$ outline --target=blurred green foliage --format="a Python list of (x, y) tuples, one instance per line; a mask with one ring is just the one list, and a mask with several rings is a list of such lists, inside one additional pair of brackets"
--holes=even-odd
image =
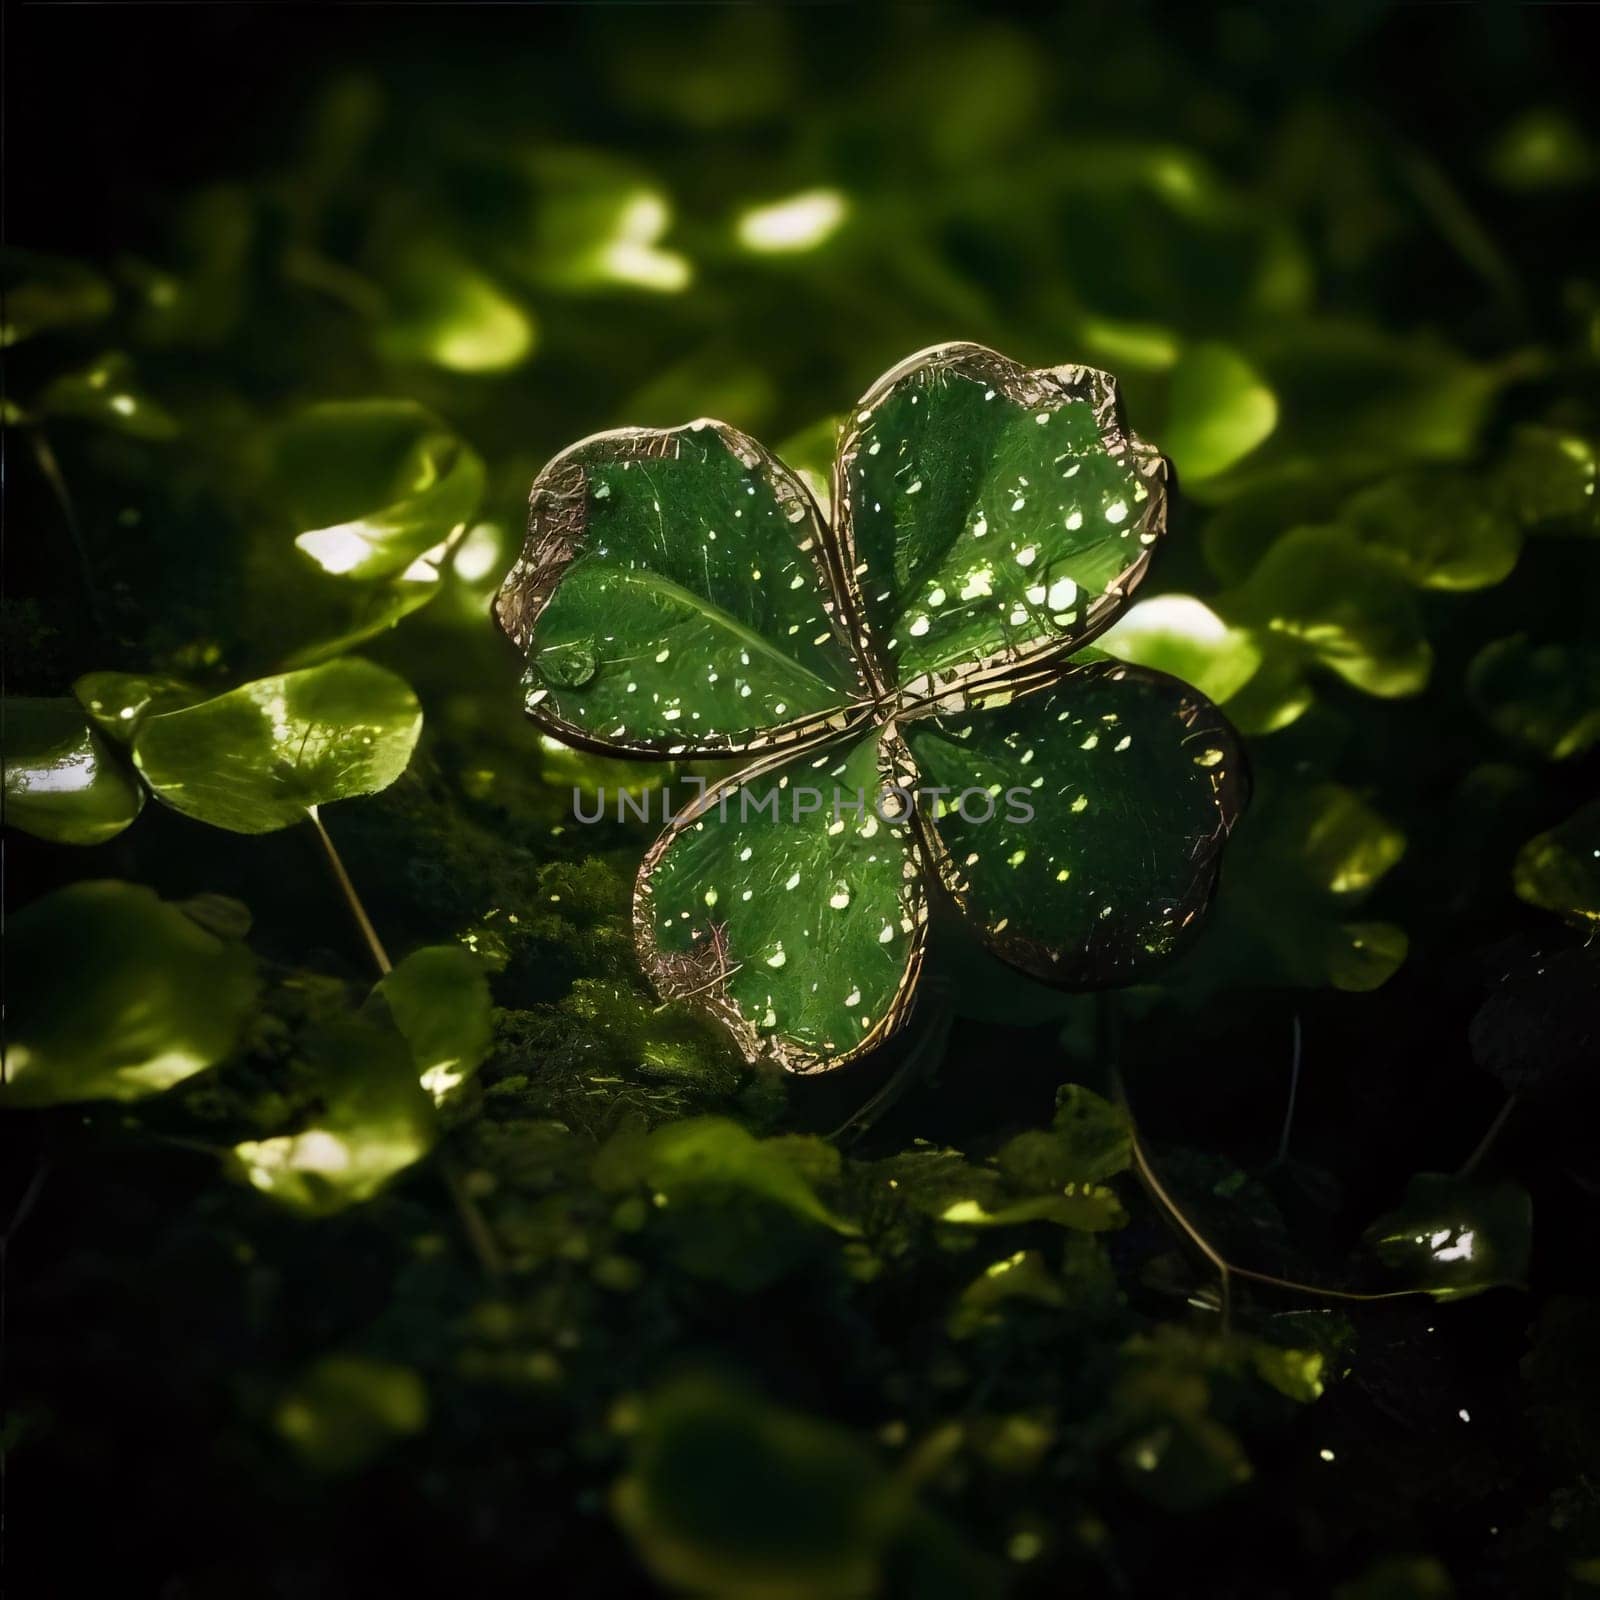
[[(173, 22), (88, 23), (69, 49), (36, 7), (35, 177), (9, 209), (3, 268), (7, 454), (8, 1139), (8, 1509), (12, 1562), (76, 1591), (113, 1544), (132, 1588), (246, 1596), (420, 1587), (769, 1596), (1102, 1593), (1581, 1596), (1600, 1544), (1592, 1397), (1596, 866), (1594, 620), (1600, 613), (1600, 279), (1595, 270), (1596, 131), (1562, 8), (1354, 8), (1199, 13), (617, 8), (395, 13), (383, 36), (216, 7), (229, 84), (199, 110)], [(518, 661), (488, 624), (488, 598), (516, 553), (528, 481), (553, 450), (596, 428), (716, 417), (758, 433), (822, 490), (841, 404), (906, 352), (952, 337), (1116, 372), (1134, 425), (1176, 459), (1184, 520), (1106, 650), (1198, 683), (1246, 734), (1258, 792), (1194, 952), (1114, 1003), (1026, 986), (954, 937), (905, 1044), (841, 1083), (788, 1083), (743, 1069), (714, 1030), (644, 990), (633, 962), (627, 890), (650, 829), (573, 824), (570, 791), (618, 783), (616, 766), (539, 740), (518, 714)], [(1212, 1272), (1140, 1187), (1109, 1061), (1125, 1066), (1146, 1150), (1175, 1202), (1233, 1262), (1278, 1276), (1428, 1296), (1335, 1307), (1236, 1279), (1225, 1333)], [(299, 819), (336, 798), (340, 850), (398, 965), (374, 973)], [(1495, 1116), (1505, 1087), (1518, 1107), (1469, 1175), (1451, 1177)], [(923, 1081), (863, 1118), (863, 1104), (906, 1059)]]

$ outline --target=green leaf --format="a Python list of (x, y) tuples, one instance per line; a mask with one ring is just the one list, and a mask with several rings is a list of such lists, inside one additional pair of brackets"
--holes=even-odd
[(1071, 1184), (1064, 1193), (1033, 1196), (1000, 1204), (990, 1210), (981, 1200), (965, 1199), (954, 1202), (939, 1215), (939, 1221), (955, 1225), (988, 1227), (1007, 1226), (1034, 1221), (1049, 1221), (1065, 1227), (1088, 1232), (1111, 1230), (1123, 1226), (1128, 1218), (1121, 1204), (1111, 1189), (1101, 1186)]
[(1555, 913), (1581, 929), (1592, 930), (1600, 925), (1600, 800), (1581, 807), (1559, 825), (1527, 841), (1514, 861), (1513, 882), (1516, 894), (1525, 902)]
[(411, 1048), (421, 1084), (438, 1104), (476, 1072), (492, 1047), (493, 1033), (489, 987), (482, 963), (459, 944), (420, 948), (405, 958), (375, 986), (373, 993), (386, 1004), (395, 1024)]
[(382, 353), (397, 361), (428, 363), (463, 374), (497, 374), (517, 367), (533, 352), (537, 328), (531, 314), (463, 256), (447, 244), (419, 241), (405, 247), (389, 267), (389, 305), (377, 336)]
[(828, 1600), (877, 1592), (880, 1558), (904, 1506), (890, 1479), (863, 1444), (849, 1432), (775, 1407), (719, 1379), (689, 1377), (658, 1391), (642, 1402), (629, 1471), (616, 1487), (612, 1501), (616, 1517), (650, 1573), (662, 1585), (724, 1600)]
[(635, 927), (641, 964), (663, 998), (682, 998), (726, 1023), (748, 1060), (767, 1057), (796, 1073), (838, 1066), (891, 1036), (903, 1022), (921, 963), (927, 908), (915, 841), (904, 820), (890, 820), (897, 797), (884, 793), (905, 765), (892, 734), (879, 734), (853, 746), (765, 764), (723, 783), (678, 816), (643, 861), (636, 890)]
[(102, 671), (85, 674), (73, 683), (73, 693), (100, 732), (128, 746), (145, 719), (149, 716), (191, 705), (202, 696), (193, 687), (179, 679), (168, 676)]
[(1461, 1298), (1494, 1287), (1524, 1285), (1531, 1253), (1532, 1207), (1527, 1191), (1510, 1182), (1488, 1186), (1444, 1174), (1422, 1173), (1411, 1178), (1400, 1206), (1375, 1222), (1366, 1234), (1366, 1246), (1382, 1264), (1441, 1301)]
[(1103, 662), (1071, 667), (1052, 690), (1013, 701), (1005, 691), (975, 702), (971, 711), (908, 723), (905, 738), (927, 786), (948, 791), (921, 812), (939, 879), (996, 954), (1040, 978), (1074, 988), (1125, 981), (1177, 949), (1209, 901), (1226, 836), (1247, 800), (1248, 778), (1238, 740), (1214, 706), (1176, 681), (1142, 669)]
[(5, 824), (52, 842), (80, 845), (100, 844), (122, 832), (138, 815), (144, 803), (143, 790), (88, 721), (82, 709), (72, 699), (16, 698), (4, 700), (5, 764)]
[(1456, 1591), (1444, 1564), (1430, 1555), (1404, 1555), (1384, 1558), (1366, 1568), (1358, 1578), (1338, 1586), (1333, 1593), (1333, 1600), (1454, 1600)]
[(1080, 1085), (1067, 1083), (1058, 1092), (1056, 1109), (1051, 1129), (1028, 1131), (1009, 1140), (996, 1155), (997, 1166), (1011, 1183), (1028, 1190), (1060, 1189), (1070, 1185), (1096, 1185), (1128, 1169), (1132, 1163), (1131, 1136), (1126, 1112)]
[(140, 729), (134, 744), (134, 760), (158, 800), (212, 825), (243, 833), (270, 832), (305, 820), (312, 808), (340, 799), (379, 792), (404, 772), (421, 729), (422, 712), (411, 689), (395, 675), (360, 659), (344, 659), (318, 667), (256, 681), (192, 707), (151, 717)]
[(1122, 661), (1159, 671), (1188, 683), (1217, 705), (1225, 702), (1249, 682), (1262, 662), (1261, 652), (1248, 632), (1229, 627), (1199, 599), (1187, 595), (1166, 594), (1136, 602), (1096, 642), (1096, 648)]
[(338, 1474), (352, 1471), (372, 1463), (396, 1440), (417, 1434), (427, 1425), (428, 1395), (420, 1376), (409, 1367), (359, 1356), (330, 1355), (320, 1358), (287, 1389), (274, 1412), (273, 1424), (305, 1466), (318, 1473)]
[(313, 1042), (311, 1064), (319, 1090), (319, 1111), (294, 1132), (235, 1145), (228, 1156), (231, 1173), (292, 1211), (322, 1217), (372, 1198), (396, 1175), (426, 1155), (439, 1137), (432, 1100), (420, 1085), (408, 1042), (397, 1032), (345, 1018), (326, 1026)]
[(95, 321), (109, 314), (114, 304), (110, 287), (95, 273), (78, 262), (8, 246), (0, 251), (0, 297), (4, 306), (4, 320), (0, 324), (0, 349), (7, 349), (36, 335)]
[(114, 352), (105, 354), (82, 370), (62, 375), (51, 382), (31, 407), (41, 417), (58, 417), (97, 424), (146, 441), (162, 441), (175, 437), (180, 430), (175, 418), (139, 388), (128, 356)]
[(533, 488), (528, 543), (498, 596), (499, 623), (528, 658), (525, 705), (539, 723), (577, 742), (643, 754), (707, 753), (762, 748), (844, 728), (866, 693), (841, 632), (821, 521), (801, 483), (754, 441), (722, 424), (705, 421), (670, 430), (627, 429), (582, 441), (545, 466)]
[(292, 669), (313, 666), (329, 661), (397, 626), (401, 621), (428, 604), (441, 592), (441, 570), (426, 556), (416, 558), (401, 574), (368, 582), (337, 579), (341, 602), (340, 620), (331, 633), (293, 650), (282, 663)]
[(1516, 566), (1523, 539), (1516, 521), (1485, 482), (1470, 474), (1448, 469), (1424, 469), (1390, 477), (1352, 497), (1339, 511), (1338, 526), (1369, 554), (1391, 566), (1416, 586), (1451, 591), (1475, 590), (1501, 583)]
[[(544, 149), (525, 163), (533, 192), (524, 202), (531, 213), (531, 226), (515, 233), (516, 248), (508, 254), (507, 265), (541, 285), (579, 293), (623, 287), (662, 293), (682, 292), (692, 280), (693, 266), (682, 254), (661, 247), (674, 219), (668, 196), (636, 169), (610, 157), (586, 151)], [(498, 238), (506, 238), (505, 218), (496, 217)]]
[(1264, 441), (1276, 426), (1278, 411), (1275, 393), (1259, 373), (1236, 351), (1224, 344), (1202, 343), (1185, 348), (1173, 371), (1165, 443), (1173, 462), (1183, 479), (1197, 481), (1226, 472)]
[(7, 933), (7, 983), (11, 997), (0, 1104), (38, 1106), (97, 1099), (133, 1100), (163, 1091), (227, 1057), (255, 1000), (257, 987), (252, 956), (241, 943), (217, 937), (145, 887), (110, 881), (88, 881), (56, 891), (12, 916)]
[(1329, 668), (1361, 691), (1384, 698), (1419, 693), (1429, 678), (1433, 657), (1413, 598), (1404, 582), (1353, 544), (1345, 534), (1331, 528), (1302, 528), (1290, 533), (1270, 548), (1250, 577), (1223, 606), (1226, 616), (1294, 643), (1304, 657)]
[(915, 356), (887, 374), (860, 400), (839, 446), (835, 513), (843, 561), (859, 621), (904, 690), (919, 695), (997, 665), (1061, 655), (1106, 625), (1144, 574), (1152, 546), (1166, 526), (1166, 461), (1124, 428), (1113, 378), (1092, 368), (1066, 367), (1030, 371), (979, 345), (949, 345)]
[(1278, 395), (1281, 421), (1266, 456), (1316, 460), (1320, 471), (1365, 470), (1400, 461), (1457, 460), (1470, 453), (1501, 378), (1494, 368), (1468, 360), (1438, 339), (1426, 336), (1402, 338), (1368, 324), (1325, 318), (1280, 324), (1248, 351)]
[(322, 403), (306, 408), (280, 430), (275, 442), (275, 472), (300, 533), (294, 542), (313, 562), (332, 575), (366, 579), (395, 575), (464, 528), (476, 512), (485, 486), (483, 460), (430, 412), (408, 400), (373, 400)]
[(1574, 188), (1592, 180), (1600, 163), (1582, 128), (1568, 114), (1554, 108), (1535, 108), (1519, 116), (1499, 133), (1488, 154), (1486, 165), (1492, 177), (1506, 188), (1522, 192)]
[(1600, 648), (1587, 642), (1535, 646), (1525, 633), (1487, 643), (1473, 660), (1466, 679), (1469, 698), (1498, 734), (1552, 760), (1566, 760), (1586, 753), (1600, 738)]
[(1593, 537), (1600, 534), (1600, 496), (1595, 488), (1600, 471), (1600, 451), (1594, 439), (1574, 431), (1542, 426), (1524, 426), (1515, 431), (1513, 443), (1497, 473), (1497, 488), (1527, 531), (1544, 536)]
[(804, 1166), (805, 1150), (795, 1152), (787, 1139), (758, 1140), (737, 1123), (718, 1117), (699, 1117), (670, 1123), (654, 1130), (634, 1145), (625, 1134), (598, 1156), (596, 1180), (609, 1189), (625, 1181), (642, 1182), (666, 1197), (666, 1206), (712, 1191), (724, 1196), (734, 1191), (745, 1198), (768, 1201), (804, 1220), (847, 1236), (859, 1231), (821, 1201)]

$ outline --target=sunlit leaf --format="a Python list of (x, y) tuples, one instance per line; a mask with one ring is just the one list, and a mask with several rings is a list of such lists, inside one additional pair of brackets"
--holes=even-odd
[(129, 745), (146, 717), (195, 703), (202, 695), (183, 680), (169, 676), (108, 671), (86, 673), (74, 682), (73, 693), (97, 728), (120, 743)]
[(722, 1381), (688, 1378), (644, 1399), (628, 1474), (616, 1485), (612, 1508), (647, 1569), (663, 1584), (723, 1600), (826, 1600), (875, 1592), (880, 1558), (901, 1503), (887, 1475), (854, 1434), (774, 1407)]
[(83, 710), (73, 699), (7, 698), (0, 707), (5, 738), (4, 823), (52, 842), (94, 846), (116, 836), (137, 817), (144, 803), (144, 790), (89, 722)]
[(946, 791), (924, 815), (938, 877), (995, 953), (1044, 980), (1081, 988), (1123, 981), (1179, 948), (1209, 902), (1223, 844), (1248, 795), (1248, 778), (1236, 736), (1213, 706), (1172, 679), (1115, 662), (1074, 667), (1053, 690), (1008, 703), (1004, 691), (968, 712), (910, 722), (904, 734), (926, 786)]
[(1383, 1265), (1439, 1300), (1456, 1299), (1491, 1288), (1525, 1283), (1531, 1251), (1532, 1209), (1527, 1191), (1512, 1183), (1486, 1185), (1446, 1175), (1423, 1173), (1411, 1178), (1400, 1206), (1374, 1223), (1366, 1235), (1366, 1246)]
[(425, 947), (410, 954), (379, 982), (373, 993), (382, 1000), (411, 1049), (422, 1087), (439, 1103), (476, 1072), (491, 1048), (493, 1035), (489, 988), (482, 963), (459, 944)]
[(202, 704), (148, 718), (134, 741), (134, 760), (154, 794), (175, 809), (212, 825), (246, 833), (268, 832), (305, 820), (311, 807), (384, 789), (404, 772), (421, 729), (422, 712), (411, 689), (395, 675), (360, 659), (344, 659), (319, 667), (255, 681)]
[(96, 424), (148, 441), (162, 441), (175, 437), (180, 430), (177, 420), (140, 388), (127, 355), (113, 352), (102, 356), (83, 369), (55, 378), (33, 402), (32, 409), (39, 417), (68, 419)]
[(1556, 761), (1584, 754), (1600, 737), (1600, 649), (1587, 643), (1534, 645), (1525, 633), (1488, 643), (1473, 660), (1467, 679), (1468, 696), (1498, 734)]
[(620, 286), (662, 293), (682, 292), (692, 280), (693, 268), (686, 256), (663, 245), (673, 221), (672, 205), (664, 192), (634, 168), (593, 152), (544, 150), (530, 161), (532, 218), (520, 268), (545, 286), (580, 292)]
[(146, 887), (110, 881), (88, 881), (58, 890), (10, 917), (6, 953), (9, 1007), (0, 1104), (34, 1106), (95, 1099), (135, 1100), (168, 1089), (229, 1055), (255, 999), (257, 987), (252, 956), (242, 944), (217, 937)]
[(1390, 564), (1419, 587), (1458, 591), (1488, 587), (1505, 580), (1516, 564), (1523, 540), (1518, 525), (1487, 483), (1466, 473), (1443, 469), (1415, 471), (1389, 478), (1354, 496), (1341, 508), (1337, 525), (1368, 553)]
[(1350, 542), (1347, 536), (1333, 529), (1303, 528), (1290, 533), (1271, 548), (1250, 577), (1226, 602), (1224, 615), (1294, 642), (1307, 658), (1328, 667), (1358, 689), (1383, 698), (1416, 694), (1426, 684), (1434, 659), (1414, 601), (1405, 583)]
[(364, 580), (400, 573), (465, 527), (477, 510), (486, 478), (482, 460), (437, 418), (412, 402), (397, 399), (321, 403), (305, 409), (279, 431), (275, 444), (275, 471), (300, 532), (294, 543), (325, 572)]
[(1600, 800), (1579, 808), (1562, 823), (1526, 842), (1516, 858), (1513, 876), (1514, 890), (1523, 901), (1558, 914), (1581, 929), (1600, 927)]
[(995, 666), (1058, 655), (1109, 621), (1144, 574), (1152, 546), (1165, 528), (1166, 462), (1153, 448), (1124, 430), (1114, 380), (1095, 369), (1072, 367), (1031, 371), (977, 345), (949, 345), (912, 358), (884, 376), (860, 402), (839, 445), (836, 515), (843, 555), (862, 625), (903, 689), (922, 692)]
[(1216, 704), (1226, 702), (1249, 682), (1262, 661), (1260, 651), (1248, 632), (1229, 627), (1199, 599), (1187, 595), (1167, 594), (1136, 602), (1095, 642), (1098, 649), (1125, 662), (1163, 672), (1191, 685)]
[(1352, 897), (1364, 894), (1402, 857), (1407, 843), (1405, 834), (1372, 809), (1353, 791), (1329, 782), (1314, 786), (1296, 797), (1292, 826), (1301, 830), (1296, 852), (1302, 869), (1312, 883), (1334, 896)]
[(801, 484), (754, 441), (720, 424), (703, 422), (668, 431), (623, 430), (582, 442), (548, 464), (534, 485), (528, 544), (501, 591), (496, 610), (503, 628), (527, 655), (526, 704), (530, 714), (557, 733), (620, 751), (670, 755), (760, 748), (846, 727), (866, 693), (842, 636), (818, 517)]
[(1316, 696), (1307, 676), (1307, 667), (1296, 644), (1267, 630), (1250, 630), (1247, 636), (1260, 655), (1260, 664), (1243, 686), (1227, 698), (1228, 718), (1241, 733), (1251, 736), (1265, 736), (1292, 726), (1314, 705)]
[(1575, 431), (1543, 426), (1525, 426), (1515, 431), (1511, 446), (1497, 472), (1497, 486), (1524, 527), (1541, 535), (1595, 536), (1600, 533), (1600, 496), (1595, 485), (1600, 474), (1600, 448), (1594, 439)]
[(817, 188), (748, 208), (739, 215), (735, 224), (735, 233), (739, 243), (746, 251), (757, 254), (785, 254), (812, 251), (825, 243), (849, 217), (848, 197), (836, 189)]
[(109, 313), (114, 302), (109, 286), (94, 272), (79, 262), (7, 246), (0, 253), (0, 293), (4, 306), (4, 320), (0, 324), (0, 349), (8, 348), (37, 335), (98, 320)]
[(419, 1083), (414, 1059), (405, 1039), (397, 1032), (354, 1020), (330, 1023), (313, 1043), (311, 1064), (318, 1084), (319, 1107), (305, 1124), (286, 1134), (235, 1144), (229, 1156), (230, 1170), (244, 1182), (293, 1211), (312, 1216), (327, 1215), (373, 1197), (396, 1175), (426, 1155), (436, 1141), (438, 1130), (431, 1098)]
[(494, 281), (446, 244), (419, 242), (405, 249), (389, 268), (389, 305), (378, 331), (378, 347), (393, 360), (431, 363), (451, 371), (469, 374), (504, 372), (522, 363), (535, 347), (536, 325), (530, 312), (506, 295)]
[(333, 1355), (322, 1357), (293, 1383), (280, 1400), (272, 1418), (277, 1431), (304, 1464), (315, 1472), (337, 1474), (366, 1466), (396, 1440), (416, 1434), (427, 1425), (428, 1395), (420, 1376), (410, 1367), (366, 1357)]
[(794, 1072), (834, 1066), (886, 1039), (903, 1023), (921, 961), (927, 909), (914, 839), (883, 789), (896, 778), (895, 752), (888, 742), (872, 736), (855, 745), (768, 766), (746, 781), (732, 780), (680, 814), (643, 862), (636, 896), (635, 925), (643, 967), (664, 998), (682, 997), (726, 1023), (749, 1059), (767, 1055)]
[(1277, 403), (1272, 388), (1234, 349), (1222, 344), (1204, 343), (1186, 347), (1172, 372), (1169, 405), (1164, 444), (1183, 480), (1199, 480), (1225, 472), (1269, 437), (1277, 422)]
[(966, 1199), (954, 1202), (940, 1214), (939, 1220), (949, 1224), (986, 1227), (1007, 1226), (1034, 1221), (1049, 1221), (1068, 1228), (1091, 1232), (1114, 1229), (1123, 1226), (1127, 1219), (1121, 1203), (1110, 1189), (1100, 1185), (1081, 1185), (1074, 1183), (1066, 1186), (1063, 1193), (1030, 1196), (1001, 1203), (990, 1209), (980, 1200)]

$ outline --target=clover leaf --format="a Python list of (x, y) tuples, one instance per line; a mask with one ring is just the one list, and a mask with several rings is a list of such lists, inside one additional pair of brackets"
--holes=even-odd
[(1184, 943), (1209, 901), (1223, 846), (1249, 787), (1238, 738), (1210, 701), (1177, 679), (1082, 649), (1118, 615), (1166, 527), (1166, 460), (1124, 426), (1114, 379), (1084, 366), (1029, 370), (982, 346), (955, 343), (911, 357), (880, 380), (849, 414), (833, 465), (831, 527), (800, 477), (743, 433), (716, 421), (599, 434), (560, 453), (534, 480), (527, 542), (496, 601), (499, 623), (526, 656), (525, 709), (547, 732), (591, 750), (659, 759), (745, 757), (748, 764), (675, 816), (640, 868), (633, 921), (640, 962), (663, 997), (684, 999), (723, 1022), (746, 1055), (801, 1072), (832, 1068), (874, 1047), (904, 1023), (919, 982), (932, 893), (943, 890), (996, 955), (1063, 988), (1128, 982)]

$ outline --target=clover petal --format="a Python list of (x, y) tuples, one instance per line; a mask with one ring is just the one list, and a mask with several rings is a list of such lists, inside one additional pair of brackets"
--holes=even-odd
[(525, 703), (530, 716), (567, 740), (615, 752), (667, 756), (769, 750), (842, 731), (868, 714), (867, 690), (844, 632), (826, 538), (817, 509), (798, 478), (754, 441), (724, 424), (704, 420), (668, 430), (623, 429), (584, 440), (549, 462), (532, 486), (528, 540), (496, 603), (500, 624), (527, 656)]
[(860, 401), (840, 443), (832, 493), (843, 562), (863, 630), (876, 642), (884, 673), (911, 694), (928, 693), (982, 672), (1058, 656), (1082, 644), (1107, 625), (1147, 568), (1151, 547), (1164, 530), (1166, 461), (1123, 427), (1113, 378), (1081, 365), (1031, 370), (976, 344), (953, 344), (922, 352), (891, 371)]
[(636, 939), (645, 971), (663, 997), (691, 1000), (726, 1023), (748, 1059), (769, 1057), (794, 1073), (835, 1067), (886, 1040), (903, 1022), (921, 964), (927, 909), (923, 871), (914, 830), (878, 801), (888, 784), (903, 783), (908, 765), (898, 734), (886, 726), (858, 742), (785, 758), (775, 757), (711, 790), (677, 817), (646, 857), (637, 880), (634, 914)]
[[(1237, 737), (1219, 712), (1195, 690), (1163, 674), (1102, 660), (1070, 665), (1054, 689), (1019, 699), (997, 690), (959, 713), (909, 722), (904, 738), (926, 786), (953, 790), (952, 800), (918, 808), (935, 872), (991, 950), (1032, 975), (1073, 988), (1125, 983), (1176, 949), (1208, 903), (1226, 837), (1248, 798), (1248, 776)], [(993, 816), (977, 795), (952, 808), (971, 789), (993, 802)]]

